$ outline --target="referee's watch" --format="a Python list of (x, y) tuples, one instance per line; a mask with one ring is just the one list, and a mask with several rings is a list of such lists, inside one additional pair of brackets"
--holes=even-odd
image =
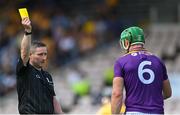
[(32, 33), (32, 31), (30, 32), (25, 31), (25, 35), (31, 35)]

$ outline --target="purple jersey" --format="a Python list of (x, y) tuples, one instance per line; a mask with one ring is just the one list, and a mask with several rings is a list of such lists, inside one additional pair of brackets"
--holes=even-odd
[(114, 77), (122, 77), (124, 80), (124, 84), (126, 92), (126, 100), (125, 98), (126, 111), (134, 111), (146, 113), (163, 114), (164, 110), (163, 105), (164, 105), (163, 100), (162, 89), (164, 80), (168, 79), (167, 72), (165, 66), (159, 58), (145, 51), (141, 51), (137, 52), (133, 52), (121, 57), (117, 60), (116, 61), (114, 65)]

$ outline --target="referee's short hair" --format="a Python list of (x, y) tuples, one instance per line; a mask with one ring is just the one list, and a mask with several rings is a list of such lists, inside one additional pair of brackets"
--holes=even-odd
[(39, 41), (35, 40), (37, 41), (32, 41), (31, 46), (36, 48), (39, 47), (46, 47), (46, 44), (42, 43), (44, 42)]
[(42, 43), (44, 42), (39, 41), (35, 40), (37, 41), (32, 41), (31, 46), (31, 51), (32, 51), (37, 48), (40, 47), (46, 47), (46, 44)]

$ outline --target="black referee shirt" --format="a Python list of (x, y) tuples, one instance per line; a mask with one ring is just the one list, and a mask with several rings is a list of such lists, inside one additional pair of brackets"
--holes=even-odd
[(16, 69), (17, 79), (17, 87), (18, 99), (19, 103), (18, 105), (19, 113), (21, 114), (25, 113), (34, 114), (40, 114), (47, 113), (45, 114), (52, 113), (50, 114), (54, 113), (53, 100), (53, 96), (55, 96), (54, 87), (51, 75), (47, 72), (42, 70), (40, 71), (36, 69), (31, 65), (30, 66), (29, 61), (26, 67), (25, 65), (24, 67), (22, 59), (20, 58), (17, 65)]

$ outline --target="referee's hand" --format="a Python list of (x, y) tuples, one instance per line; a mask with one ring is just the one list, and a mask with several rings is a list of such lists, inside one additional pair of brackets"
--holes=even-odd
[(30, 19), (27, 17), (28, 18), (23, 18), (22, 20), (22, 24), (26, 32), (31, 32), (32, 28)]

